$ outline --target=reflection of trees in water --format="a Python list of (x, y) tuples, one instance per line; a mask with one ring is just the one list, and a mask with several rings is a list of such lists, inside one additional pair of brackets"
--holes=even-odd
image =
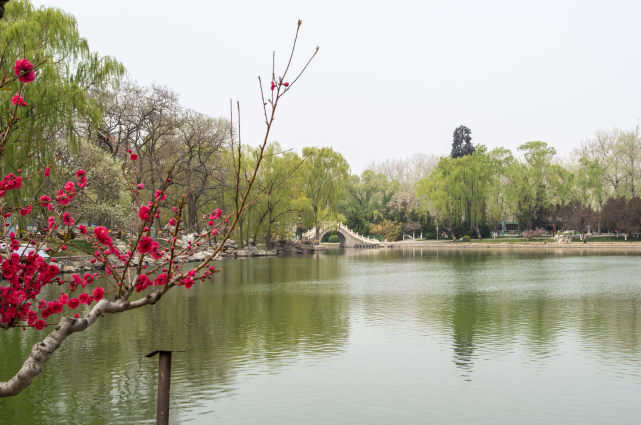
[[(447, 282), (446, 290), (421, 295), (418, 301), (422, 306), (418, 313), (423, 321), (431, 324), (435, 321), (451, 330), (453, 360), (466, 379), (470, 377), (475, 361), (484, 356), (495, 358), (512, 353), (516, 348), (525, 348), (532, 361), (541, 361), (551, 356), (568, 336), (579, 341), (583, 350), (591, 352), (601, 361), (620, 362), (622, 367), (631, 366), (639, 368), (638, 357), (641, 352), (641, 297), (627, 289), (611, 293), (608, 287), (599, 287), (592, 283), (583, 287), (585, 279), (595, 279), (593, 270), (581, 271), (581, 267), (570, 265), (573, 273), (565, 273), (564, 263), (550, 262), (555, 256), (518, 252), (489, 251), (480, 257), (478, 252), (438, 251), (438, 262), (440, 266), (446, 265), (445, 269), (438, 269), (440, 283)], [(621, 276), (614, 277), (605, 270), (600, 270), (605, 283), (618, 284)], [(426, 261), (436, 261), (435, 253)]]
[[(451, 338), (453, 360), (465, 379), (471, 379), (475, 364), (483, 357), (499, 359), (523, 348), (532, 361), (544, 361), (569, 337), (601, 360), (626, 365), (638, 370), (641, 351), (641, 295), (625, 287), (618, 292), (593, 284), (581, 286), (588, 277), (619, 284), (627, 261), (614, 278), (601, 268), (608, 268), (614, 259), (580, 258), (570, 257), (500, 251), (387, 250), (353, 250), (352, 257), (322, 254), (310, 257), (239, 260), (215, 264), (225, 269), (213, 282), (198, 285), (192, 290), (169, 293), (158, 306), (104, 318), (84, 334), (72, 335), (65, 345), (54, 354), (32, 386), (16, 398), (0, 399), (0, 423), (83, 423), (85, 418), (92, 418), (94, 424), (133, 423), (155, 417), (157, 361), (142, 357), (154, 348), (186, 349), (174, 357), (172, 389), (173, 412), (192, 410), (202, 400), (211, 400), (235, 389), (239, 375), (272, 373), (304, 356), (306, 361), (326, 358), (343, 350), (349, 334), (350, 313), (364, 314), (368, 326), (417, 326)], [(0, 379), (16, 370), (33, 343), (37, 332), (16, 330), (0, 333), (0, 346), (10, 348), (0, 353)], [(348, 274), (355, 270), (372, 272), (356, 284)], [(412, 285), (392, 280), (401, 273)], [(396, 283), (412, 293), (395, 291)], [(595, 268), (583, 270), (592, 262)], [(565, 287), (576, 291), (559, 291)]]
[[(95, 417), (94, 424), (131, 423), (155, 418), (157, 359), (150, 360), (143, 356), (153, 349), (164, 348), (187, 350), (172, 357), (172, 406), (190, 410), (202, 399), (210, 400), (234, 389), (236, 376), (240, 373), (273, 373), (301, 356), (321, 359), (341, 351), (348, 336), (348, 298), (326, 288), (305, 289), (316, 282), (331, 280), (339, 274), (341, 266), (332, 264), (319, 268), (312, 262), (292, 258), (225, 262), (225, 270), (213, 282), (198, 284), (191, 290), (169, 292), (160, 304), (149, 308), (106, 317), (82, 335), (72, 335), (67, 344), (52, 356), (44, 371), (30, 387), (16, 398), (0, 399), (1, 423), (24, 424), (39, 423), (76, 424)], [(14, 351), (0, 355), (0, 375), (9, 374), (17, 368), (38, 335), (34, 332), (14, 330), (0, 335), (0, 344)]]

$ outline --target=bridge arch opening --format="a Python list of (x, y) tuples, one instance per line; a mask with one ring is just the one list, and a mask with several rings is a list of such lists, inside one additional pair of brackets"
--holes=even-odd
[(322, 233), (319, 237), (320, 241), (323, 242), (329, 242), (329, 238), (334, 235), (338, 237), (338, 241), (341, 247), (345, 247), (346, 238), (344, 234), (339, 230), (326, 230), (328, 231)]

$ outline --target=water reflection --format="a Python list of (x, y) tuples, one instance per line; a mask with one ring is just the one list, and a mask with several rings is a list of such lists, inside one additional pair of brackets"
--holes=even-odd
[[(255, 417), (230, 402), (246, 400), (255, 415), (273, 409), (278, 397), (295, 396), (298, 405), (286, 413), (308, 418), (309, 423), (339, 423), (348, 416), (358, 423), (385, 423), (377, 408), (386, 406), (395, 411), (403, 405), (410, 423), (425, 414), (439, 414), (413, 395), (418, 394), (440, 400), (441, 409), (453, 409), (460, 395), (470, 396), (476, 382), (499, 393), (509, 387), (492, 372), (497, 368), (523, 383), (545, 374), (561, 360), (572, 363), (570, 380), (593, 375), (597, 364), (601, 380), (619, 388), (624, 381), (636, 392), (641, 391), (641, 293), (639, 257), (589, 252), (593, 255), (542, 252), (414, 249), (397, 250), (336, 250), (305, 257), (226, 261), (215, 282), (198, 285), (191, 291), (173, 291), (158, 306), (106, 318), (84, 334), (75, 335), (55, 354), (30, 388), (18, 397), (0, 400), (0, 424), (55, 423), (59, 424), (92, 423), (152, 423), (155, 413), (156, 361), (143, 358), (152, 348), (186, 349), (174, 357), (172, 389), (172, 424), (187, 420), (205, 424), (212, 421), (277, 423), (280, 416)], [(0, 380), (15, 371), (35, 340), (34, 331), (0, 332)], [(320, 416), (317, 388), (334, 405)], [(271, 389), (253, 399), (249, 396), (257, 379)], [(373, 405), (354, 412), (349, 409), (362, 403), (361, 396)], [(440, 386), (432, 390), (424, 386), (438, 377)], [(309, 374), (317, 371), (311, 388)], [(383, 389), (376, 382), (389, 383)]]

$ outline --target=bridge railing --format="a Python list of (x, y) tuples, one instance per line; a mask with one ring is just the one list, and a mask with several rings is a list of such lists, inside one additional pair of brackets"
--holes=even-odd
[[(343, 224), (339, 222), (329, 222), (323, 223), (319, 226), (319, 234), (322, 234), (330, 230), (339, 230), (347, 234), (357, 241), (363, 244), (374, 245), (379, 245), (382, 243), (376, 239), (366, 237), (355, 232)], [(310, 240), (314, 240), (316, 233), (316, 228), (313, 228), (308, 231), (302, 234), (302, 238), (303, 237)]]
[(377, 245), (381, 243), (381, 242), (376, 239), (370, 238), (367, 237), (359, 234), (353, 231), (346, 226), (339, 222), (338, 227), (343, 231), (344, 231), (349, 234), (356, 239), (364, 242)]

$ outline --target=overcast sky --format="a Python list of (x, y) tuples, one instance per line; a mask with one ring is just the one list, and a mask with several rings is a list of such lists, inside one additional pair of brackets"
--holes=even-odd
[(641, 120), (641, 24), (641, 1), (488, 0), (448, 1), (343, 1), (185, 0), (181, 1), (119, 0), (104, 2), (81, 0), (34, 1), (34, 4), (58, 7), (76, 16), (81, 34), (87, 38), (93, 51), (117, 57), (127, 68), (129, 76), (143, 84), (160, 83), (178, 92), (184, 106), (212, 116), (228, 116), (229, 98), (241, 101), (243, 142), (256, 145), (264, 132), (257, 75), (269, 79), (272, 50), (277, 52), (277, 66), (284, 64), (298, 19), (304, 20), (297, 53), (300, 64), (320, 45), (320, 53), (297, 87), (284, 100), (272, 137), (284, 146), (299, 150), (305, 146), (331, 146), (346, 157), (355, 173), (359, 173), (373, 160), (407, 157), (417, 152), (448, 154), (454, 129), (462, 123), (472, 129), (473, 143), (514, 148), (527, 141), (543, 140), (565, 155), (599, 129), (635, 127)]

